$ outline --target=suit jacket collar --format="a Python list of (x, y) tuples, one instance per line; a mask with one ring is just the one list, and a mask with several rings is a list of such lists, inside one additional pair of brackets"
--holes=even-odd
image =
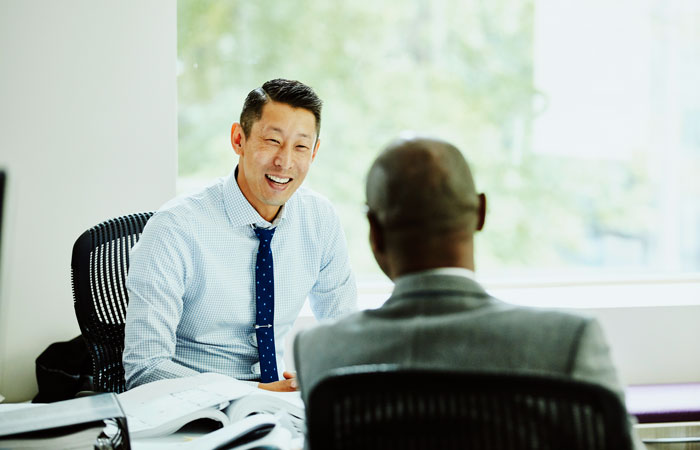
[(439, 299), (457, 301), (468, 307), (480, 307), (496, 301), (473, 279), (463, 276), (419, 272), (398, 278), (392, 294), (385, 304), (389, 308), (404, 302), (426, 300), (442, 301)]

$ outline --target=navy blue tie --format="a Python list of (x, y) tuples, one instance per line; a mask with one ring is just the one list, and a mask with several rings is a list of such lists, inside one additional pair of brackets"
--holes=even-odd
[(260, 242), (257, 253), (255, 274), (256, 284), (256, 321), (255, 325), (259, 356), (261, 377), (261, 382), (266, 383), (278, 381), (273, 323), (274, 317), (274, 293), (273, 262), (271, 248), (271, 241), (276, 228), (269, 229), (255, 228), (255, 233)]

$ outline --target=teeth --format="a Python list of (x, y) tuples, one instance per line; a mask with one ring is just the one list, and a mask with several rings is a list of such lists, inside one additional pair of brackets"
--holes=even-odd
[(284, 184), (289, 183), (287, 182), (291, 181), (291, 178), (282, 178), (271, 175), (266, 175), (267, 178), (277, 183)]

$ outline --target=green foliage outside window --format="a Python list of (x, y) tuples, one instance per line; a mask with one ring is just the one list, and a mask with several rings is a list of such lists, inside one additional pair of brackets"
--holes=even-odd
[[(655, 237), (659, 232), (655, 209), (659, 201), (650, 170), (647, 149), (637, 149), (634, 158), (622, 161), (579, 158), (542, 154), (533, 151), (533, 122), (537, 116), (538, 89), (533, 76), (534, 1), (498, 0), (420, 0), (404, 2), (351, 1), (178, 1), (179, 174), (182, 179), (209, 179), (229, 173), (236, 159), (228, 141), (230, 125), (236, 120), (247, 91), (275, 77), (298, 79), (313, 87), (324, 101), (320, 151), (305, 183), (332, 200), (341, 215), (355, 269), (361, 275), (378, 274), (367, 243), (367, 229), (363, 213), (365, 172), (381, 147), (405, 129), (441, 137), (460, 147), (472, 165), (478, 188), (487, 194), (490, 206), (485, 231), (477, 239), (477, 268), (492, 271), (511, 269), (613, 267), (632, 269), (659, 269), (654, 262)], [(691, 254), (682, 265), (687, 270), (698, 270), (700, 261)], [(698, 168), (698, 158), (688, 160)]]

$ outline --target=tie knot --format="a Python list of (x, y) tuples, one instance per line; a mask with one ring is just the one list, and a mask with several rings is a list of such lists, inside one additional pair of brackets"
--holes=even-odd
[(256, 235), (261, 242), (269, 244), (274, 234), (276, 228), (272, 228), (268, 229), (255, 227), (254, 230)]

